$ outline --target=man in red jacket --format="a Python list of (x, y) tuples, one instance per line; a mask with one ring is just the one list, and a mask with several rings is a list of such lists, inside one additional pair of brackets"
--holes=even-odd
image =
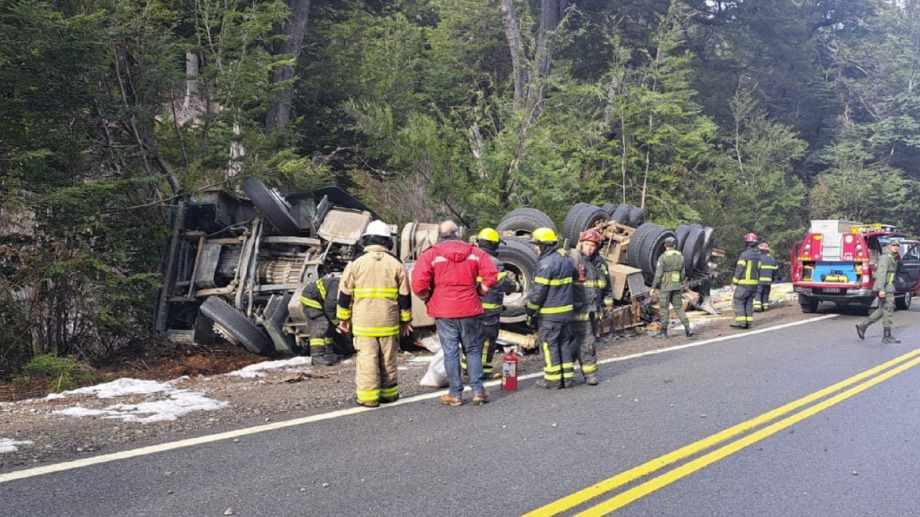
[(461, 240), (459, 227), (451, 219), (440, 223), (438, 244), (426, 250), (419, 258), (412, 273), (411, 283), (413, 292), (426, 303), (428, 315), (435, 318), (440, 342), (445, 355), (445, 366), (449, 384), (449, 393), (439, 399), (444, 405), (461, 406), (463, 387), (460, 362), (460, 346), (464, 347), (473, 395), (472, 403), (480, 405), (489, 401), (489, 395), (483, 387), (480, 328), (479, 316), (484, 312), (479, 296), (487, 293), (497, 282), (497, 269), (490, 257), (482, 250)]

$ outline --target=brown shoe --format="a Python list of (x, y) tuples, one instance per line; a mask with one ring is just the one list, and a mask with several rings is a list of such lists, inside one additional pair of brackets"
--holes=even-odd
[(440, 397), (440, 403), (454, 407), (462, 406), (463, 402), (461, 397), (455, 397), (449, 394), (446, 394)]
[(482, 405), (490, 401), (490, 396), (488, 392), (482, 391), (484, 392), (476, 393), (474, 394), (472, 400), (473, 404), (478, 405)]
[(365, 407), (374, 408), (378, 407), (380, 402), (376, 401), (361, 401), (355, 400), (356, 405)]

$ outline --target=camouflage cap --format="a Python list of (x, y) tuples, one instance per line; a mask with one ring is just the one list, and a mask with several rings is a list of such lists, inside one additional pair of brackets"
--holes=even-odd
[(667, 246), (672, 247), (676, 246), (677, 240), (673, 237), (668, 237), (664, 240), (664, 244)]
[(888, 245), (895, 245), (900, 246), (901, 243), (901, 239), (896, 237), (892, 237), (894, 238), (890, 238), (888, 242)]

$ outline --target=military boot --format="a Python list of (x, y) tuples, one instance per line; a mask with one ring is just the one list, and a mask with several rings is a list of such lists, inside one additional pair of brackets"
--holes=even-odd
[(691, 330), (688, 324), (684, 327), (685, 329), (685, 336), (689, 338), (694, 336), (694, 334)]
[(900, 340), (895, 339), (891, 334), (891, 330), (889, 329), (884, 329), (884, 336), (882, 342), (884, 344), (899, 344)]
[(870, 323), (868, 320), (863, 322), (856, 325), (856, 327), (857, 333), (859, 338), (864, 340), (866, 330), (867, 330), (870, 325)]
[(659, 332), (655, 337), (655, 338), (660, 339), (665, 339), (669, 338), (667, 328), (662, 328)]

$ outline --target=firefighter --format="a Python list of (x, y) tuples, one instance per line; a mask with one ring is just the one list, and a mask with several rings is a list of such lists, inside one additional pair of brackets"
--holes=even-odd
[[(492, 376), (494, 370), (493, 363), (500, 327), (500, 316), (503, 309), (503, 302), (505, 294), (518, 293), (522, 291), (522, 285), (505, 271), (503, 262), (498, 258), (498, 249), (500, 242), (500, 236), (494, 228), (482, 228), (477, 237), (476, 245), (487, 253), (491, 258), (498, 272), (498, 280), (495, 286), (484, 295), (480, 296), (483, 312), (480, 318), (481, 326), (483, 380)], [(465, 352), (461, 356), (461, 367), (465, 373), (467, 368)]]
[(329, 366), (335, 364), (342, 357), (336, 353), (335, 345), (341, 350), (350, 353), (351, 343), (345, 343), (345, 337), (335, 331), (339, 323), (336, 317), (336, 312), (340, 274), (330, 273), (315, 281), (306, 284), (301, 293), (300, 300), (305, 309), (305, 313), (308, 319), (309, 349), (312, 364), (319, 366)]
[(572, 360), (572, 343), (569, 325), (572, 321), (574, 308), (573, 280), (575, 269), (560, 249), (555, 232), (551, 228), (541, 227), (533, 231), (532, 240), (539, 258), (533, 281), (534, 287), (530, 294), (526, 308), (526, 321), (528, 326), (538, 329), (538, 337), (544, 362), (544, 378), (537, 385), (547, 388), (562, 388), (572, 385), (574, 378), (574, 364)]
[(769, 298), (772, 284), (775, 278), (778, 267), (775, 258), (770, 255), (770, 245), (766, 242), (761, 242), (758, 246), (760, 253), (760, 276), (753, 303), (753, 309), (757, 312), (766, 312), (769, 308)]
[(601, 234), (595, 230), (591, 229), (580, 233), (577, 247), (569, 255), (569, 259), (575, 269), (575, 275), (573, 279), (573, 298), (574, 304), (573, 321), (570, 325), (572, 344), (573, 361), (577, 360), (581, 365), (581, 370), (587, 385), (597, 385), (597, 367), (596, 344), (597, 328), (605, 313), (609, 313), (613, 306), (612, 290), (608, 264), (598, 251), (603, 241)]
[(668, 237), (664, 241), (665, 251), (658, 259), (651, 292), (652, 296), (658, 295), (659, 304), (661, 312), (661, 329), (656, 338), (667, 339), (670, 316), (670, 308), (672, 304), (678, 318), (684, 326), (685, 334), (688, 338), (693, 336), (688, 318), (682, 308), (682, 285), (685, 275), (684, 258), (681, 252), (676, 249), (676, 238)]
[(753, 233), (749, 233), (744, 236), (746, 248), (741, 254), (738, 260), (733, 278), (734, 291), (733, 298), (733, 309), (735, 313), (735, 321), (729, 326), (744, 329), (753, 328), (753, 301), (760, 277), (760, 254), (757, 249), (758, 237)]
[(856, 325), (857, 333), (860, 339), (864, 339), (865, 333), (869, 326), (881, 319), (882, 320), (884, 336), (882, 342), (884, 344), (897, 344), (901, 342), (891, 336), (892, 317), (895, 301), (895, 289), (894, 282), (897, 266), (897, 259), (901, 240), (891, 237), (878, 260), (873, 291), (877, 292), (880, 299), (880, 304), (865, 321)]
[(411, 335), (411, 303), (409, 283), (403, 264), (388, 252), (392, 245), (390, 228), (382, 221), (376, 220), (369, 223), (362, 238), (364, 253), (347, 265), (342, 275), (339, 288), (337, 314), (342, 330), (353, 335), (354, 346), (357, 352), (355, 368), (356, 403), (361, 406), (376, 407), (381, 403), (393, 402), (399, 398), (397, 371), (399, 335)]

